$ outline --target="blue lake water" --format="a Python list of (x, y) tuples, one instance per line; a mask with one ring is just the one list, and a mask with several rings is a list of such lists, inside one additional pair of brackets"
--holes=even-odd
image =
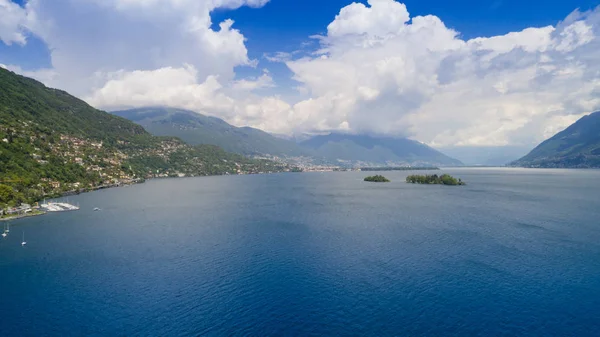
[[(141, 185), (94, 192), (69, 198), (82, 207), (78, 212), (52, 214), (12, 222), (10, 236), (0, 241), (0, 335), (5, 336), (213, 336), (308, 336), (313, 335), (444, 336), (596, 336), (600, 335), (600, 170), (445, 169), (469, 184), (463, 187), (409, 185), (403, 182), (408, 172), (385, 172), (391, 184), (363, 183), (365, 172), (285, 174), (153, 180)], [(29, 243), (24, 247), (19, 246), (23, 230)]]

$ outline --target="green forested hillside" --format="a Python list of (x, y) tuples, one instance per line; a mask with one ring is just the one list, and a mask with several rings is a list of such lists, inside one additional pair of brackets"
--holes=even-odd
[(228, 153), (215, 146), (189, 146), (177, 138), (152, 136), (140, 126), (132, 122), (96, 109), (63, 91), (49, 88), (36, 81), (0, 68), (0, 207), (26, 201), (34, 201), (46, 196), (56, 195), (70, 191), (90, 190), (105, 185), (118, 184), (155, 176), (234, 174), (286, 170), (284, 166), (268, 161), (252, 160), (239, 155)]
[(536, 167), (561, 168), (600, 168), (600, 112), (595, 112), (580, 119), (569, 127), (543, 142), (524, 157), (512, 163), (513, 166)]
[(93, 108), (84, 102), (60, 90), (48, 88), (33, 79), (17, 75), (4, 69), (0, 69), (0, 125), (7, 127), (18, 125), (28, 121), (33, 122), (31, 126), (36, 128), (31, 131), (46, 133), (61, 133), (103, 140), (114, 143), (118, 140), (126, 140), (136, 136), (148, 136), (143, 128), (124, 119), (116, 117)]

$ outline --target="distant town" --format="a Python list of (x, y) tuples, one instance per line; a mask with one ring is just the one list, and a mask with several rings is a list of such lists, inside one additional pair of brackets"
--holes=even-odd
[[(28, 147), (30, 160), (35, 162), (37, 179), (17, 176), (8, 177), (0, 179), (0, 218), (41, 214), (45, 210), (35, 202), (47, 197), (56, 197), (77, 194), (89, 191), (139, 183), (151, 178), (182, 177), (219, 174), (230, 175), (256, 174), (278, 172), (316, 172), (398, 170), (421, 169), (407, 165), (383, 167), (373, 167), (371, 163), (341, 162), (337, 165), (325, 162), (316, 162), (312, 157), (283, 157), (264, 155), (250, 159), (240, 156), (236, 156), (224, 158), (209, 152), (196, 153), (186, 144), (176, 139), (164, 138), (157, 143), (145, 147), (133, 146), (126, 140), (118, 140), (107, 146), (104, 142), (65, 134), (51, 135), (33, 132), (38, 126), (34, 123), (26, 121), (8, 128), (0, 126), (0, 132), (5, 135), (0, 141), (7, 146), (14, 148)], [(175, 165), (164, 165), (164, 163), (175, 163)], [(183, 157), (179, 162), (173, 160)]]

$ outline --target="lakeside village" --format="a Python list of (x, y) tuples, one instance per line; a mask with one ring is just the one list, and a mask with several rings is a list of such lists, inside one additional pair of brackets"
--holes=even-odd
[[(0, 220), (8, 220), (27, 216), (40, 215), (48, 212), (78, 210), (78, 207), (67, 203), (53, 202), (39, 204), (36, 200), (72, 195), (102, 189), (130, 185), (143, 182), (147, 179), (156, 178), (194, 176), (191, 174), (172, 169), (159, 169), (147, 172), (141, 176), (134, 171), (131, 166), (125, 164), (127, 161), (150, 157), (166, 159), (175, 152), (188, 148), (180, 142), (167, 140), (162, 141), (159, 147), (126, 153), (113, 147), (109, 148), (105, 146), (102, 141), (96, 141), (65, 135), (55, 136), (53, 140), (41, 139), (35, 135), (28, 135), (27, 144), (31, 146), (31, 156), (37, 163), (38, 173), (48, 171), (56, 175), (55, 167), (64, 165), (64, 169), (59, 170), (63, 181), (47, 178), (38, 178), (35, 184), (27, 187), (27, 194), (16, 193), (13, 187), (24, 183), (27, 178), (15, 177), (0, 177)], [(256, 168), (232, 162), (234, 168), (232, 174), (256, 174), (262, 172)], [(3, 138), (1, 142), (8, 144), (16, 141)], [(126, 141), (117, 141), (121, 145), (127, 145)], [(61, 162), (52, 162), (58, 158)]]
[(21, 203), (21, 205), (16, 207), (8, 207), (5, 209), (0, 209), (0, 220), (10, 220), (28, 216), (32, 216), (45, 214), (47, 212), (57, 212), (72, 211), (79, 210), (79, 206), (73, 205), (66, 202), (45, 202), (40, 205), (37, 203), (33, 206), (29, 204), (25, 203)]
[[(47, 197), (52, 198), (78, 194), (95, 190), (130, 185), (143, 182), (147, 179), (174, 177), (192, 177), (199, 174), (182, 165), (177, 169), (158, 169), (142, 173), (138, 170), (134, 170), (129, 163), (135, 162), (139, 159), (155, 158), (167, 161), (175, 152), (188, 150), (187, 146), (178, 141), (162, 140), (159, 146), (147, 149), (123, 151), (114, 147), (104, 146), (103, 142), (66, 135), (55, 135), (53, 139), (23, 132), (11, 132), (16, 136), (12, 139), (4, 138), (0, 141), (7, 144), (16, 144), (19, 138), (27, 137), (20, 141), (20, 146), (30, 146), (30, 155), (37, 164), (35, 175), (46, 177), (35, 179), (33, 184), (26, 182), (27, 177), (0, 177), (0, 220), (7, 220), (29, 216), (40, 215), (48, 212), (77, 210), (79, 207), (65, 203), (43, 203), (35, 202)], [(242, 161), (229, 161), (222, 159), (222, 163), (212, 163), (213, 167), (225, 166), (229, 168), (223, 174), (233, 174), (237, 175), (271, 173), (271, 168), (267, 166), (250, 165)], [(46, 178), (48, 176), (57, 176), (57, 172), (62, 180)], [(19, 193), (13, 187), (20, 185), (25, 186), (18, 189), (24, 192)], [(127, 141), (118, 141), (119, 145), (127, 147)], [(295, 171), (287, 166), (280, 171)], [(323, 170), (333, 169), (325, 166)], [(63, 167), (57, 171), (56, 167)], [(204, 166), (200, 162), (199, 167)]]
[(255, 159), (263, 159), (286, 165), (290, 165), (296, 169), (295, 172), (350, 172), (373, 171), (407, 171), (412, 170), (416, 171), (429, 170), (439, 170), (439, 168), (427, 162), (419, 163), (414, 163), (398, 162), (392, 161), (385, 163), (385, 166), (379, 166), (382, 164), (364, 161), (351, 161), (337, 160), (337, 165), (333, 163), (324, 163), (316, 162), (314, 158), (302, 156), (294, 157), (283, 157), (271, 155), (260, 155), (252, 157)]
[[(147, 179), (173, 177), (191, 177), (196, 175), (187, 170), (167, 169), (148, 171), (142, 176), (125, 163), (138, 159), (141, 153), (130, 151), (126, 153), (113, 147), (105, 147), (103, 142), (63, 135), (57, 136), (55, 140), (40, 142), (34, 134), (28, 141), (32, 146), (31, 155), (43, 173), (44, 167), (50, 168), (53, 159), (60, 158), (60, 162), (55, 164), (70, 166), (69, 170), (59, 170), (66, 172), (78, 171), (82, 174), (65, 177), (62, 182), (47, 178), (41, 178), (28, 188), (28, 196), (6, 195), (4, 203), (0, 202), (0, 219), (4, 220), (43, 214), (47, 212), (78, 210), (78, 207), (67, 203), (37, 203), (36, 200), (72, 195), (106, 188), (124, 186), (143, 182)], [(361, 171), (359, 167), (340, 166), (314, 163), (310, 158), (284, 158), (269, 156), (255, 159), (268, 159), (282, 165), (281, 171), (306, 172)], [(151, 149), (144, 149), (143, 156), (159, 158), (166, 160), (174, 153), (187, 147), (180, 142), (165, 140), (159, 146)], [(269, 168), (246, 165), (222, 159), (223, 165), (227, 164), (230, 169), (223, 174), (252, 174), (271, 173)], [(10, 179), (0, 179), (0, 189), (5, 188), (10, 194), (13, 190), (7, 185), (13, 183), (20, 184), (22, 180), (8, 177)], [(127, 145), (127, 142), (119, 141), (119, 145)], [(9, 139), (5, 138), (0, 141), (7, 143)]]
[[(66, 202), (45, 202), (40, 205), (37, 201), (34, 205), (26, 203), (22, 203), (18, 206), (11, 207), (9, 206), (3, 209), (0, 208), (0, 220), (12, 220), (29, 216), (41, 215), (47, 212), (58, 212), (79, 210), (79, 206), (73, 205)], [(90, 190), (97, 190), (107, 188), (124, 186), (139, 183), (144, 181), (143, 179), (126, 177), (121, 176), (117, 178), (108, 175), (109, 180), (102, 184), (94, 187)], [(335, 166), (305, 166), (301, 168), (302, 172), (322, 172), (345, 171), (360, 171), (360, 169), (346, 169)], [(155, 174), (146, 175), (146, 179), (156, 178), (179, 177), (186, 177), (186, 174), (178, 173), (174, 175), (167, 172), (162, 173), (158, 172)], [(62, 195), (71, 195), (89, 191), (85, 189), (74, 189), (62, 193)], [(49, 181), (50, 188), (61, 189), (61, 183)], [(81, 183), (74, 183), (69, 186), (76, 188), (81, 186)], [(238, 174), (246, 174), (239, 171)], [(256, 172), (257, 175), (264, 172)]]

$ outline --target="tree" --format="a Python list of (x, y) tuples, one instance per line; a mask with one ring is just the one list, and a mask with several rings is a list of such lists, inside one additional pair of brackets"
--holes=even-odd
[(2, 204), (6, 204), (13, 200), (14, 192), (12, 188), (6, 185), (0, 184), (0, 203)]

